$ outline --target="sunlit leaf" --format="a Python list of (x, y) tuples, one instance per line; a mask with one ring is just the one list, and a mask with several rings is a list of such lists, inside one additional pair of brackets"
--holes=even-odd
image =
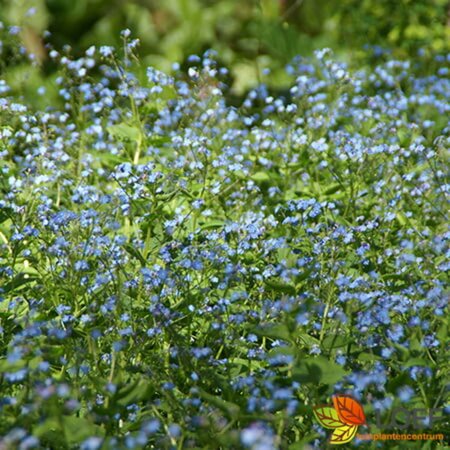
[(113, 125), (108, 128), (108, 132), (117, 139), (122, 140), (136, 141), (139, 139), (140, 133), (139, 129), (137, 127), (128, 125), (124, 123)]

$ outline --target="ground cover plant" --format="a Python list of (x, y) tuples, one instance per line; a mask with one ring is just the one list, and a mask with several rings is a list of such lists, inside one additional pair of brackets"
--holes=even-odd
[[(444, 433), (448, 424), (447, 281), (449, 241), (448, 219), (449, 57), (422, 52), (412, 61), (393, 60), (382, 54), (373, 69), (348, 68), (323, 49), (310, 59), (297, 58), (286, 68), (292, 84), (283, 96), (273, 96), (263, 84), (250, 91), (238, 108), (227, 104), (227, 69), (218, 65), (214, 53), (190, 57), (186, 68), (175, 64), (170, 74), (140, 65), (133, 52), (137, 44), (125, 30), (121, 52), (106, 46), (90, 47), (82, 58), (72, 59), (69, 52), (49, 52), (60, 73), (56, 86), (61, 101), (36, 110), (18, 97), (5, 81), (0, 80), (0, 448), (13, 449), (231, 448), (236, 449), (327, 448), (329, 435), (314, 419), (313, 406), (328, 404), (333, 393), (350, 394), (361, 403), (372, 432), (377, 429), (374, 419), (377, 410), (383, 425), (390, 422), (393, 407), (435, 408), (441, 413), (436, 423), (423, 422), (423, 429)], [(355, 439), (348, 447), (435, 449), (446, 442), (362, 443)], [(44, 86), (34, 94), (46, 101)]]

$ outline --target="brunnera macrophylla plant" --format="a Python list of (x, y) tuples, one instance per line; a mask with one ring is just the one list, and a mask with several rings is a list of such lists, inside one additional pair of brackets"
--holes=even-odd
[[(132, 52), (137, 43), (125, 32), (122, 57), (112, 47), (90, 47), (79, 60), (53, 50), (49, 54), (61, 71), (56, 83), (61, 102), (38, 111), (13, 94), (7, 83), (0, 79), (0, 446), (6, 449), (245, 448), (249, 449), (324, 448), (328, 435), (314, 420), (313, 406), (329, 403), (334, 393), (349, 394), (363, 405), (368, 424), (376, 411), (386, 418), (394, 405), (445, 409), (447, 371), (448, 231), (449, 57), (440, 55), (429, 65), (419, 56), (414, 61), (387, 60), (368, 70), (349, 69), (324, 49), (309, 60), (299, 58), (286, 68), (293, 82), (284, 96), (274, 96), (264, 84), (251, 90), (238, 108), (227, 105), (226, 70), (216, 63), (212, 52), (190, 58), (184, 71), (176, 64), (170, 74), (140, 66)], [(411, 448), (431, 448), (438, 443), (411, 443)]]

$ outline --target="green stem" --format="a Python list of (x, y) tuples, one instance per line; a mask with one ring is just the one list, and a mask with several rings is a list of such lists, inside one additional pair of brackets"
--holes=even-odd
[(322, 319), (321, 326), (319, 341), (321, 345), (324, 337), (325, 329), (326, 322), (330, 307), (330, 301), (327, 301)]

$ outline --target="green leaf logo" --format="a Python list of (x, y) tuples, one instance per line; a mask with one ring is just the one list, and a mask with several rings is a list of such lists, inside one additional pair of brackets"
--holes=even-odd
[(336, 429), (345, 425), (339, 418), (337, 411), (333, 407), (323, 406), (314, 408), (314, 414), (317, 420), (322, 427), (329, 429)]

